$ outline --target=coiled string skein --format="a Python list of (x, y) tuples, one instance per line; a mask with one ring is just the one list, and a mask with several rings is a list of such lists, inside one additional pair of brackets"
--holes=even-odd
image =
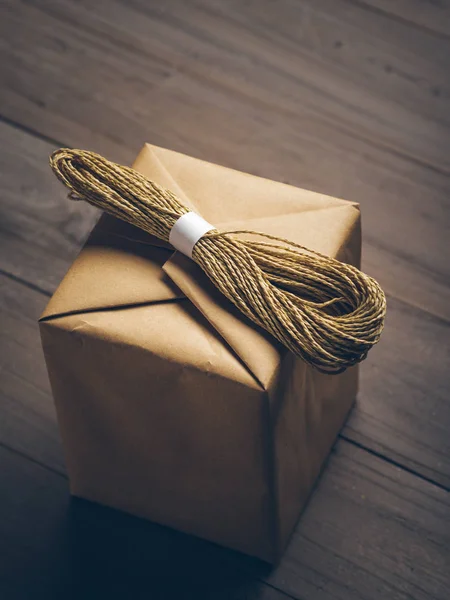
[[(213, 229), (198, 240), (192, 251), (192, 257), (213, 283), (244, 315), (269, 332), (287, 348), (308, 363), (322, 371), (336, 373), (363, 360), (372, 346), (379, 340), (383, 327), (386, 310), (385, 295), (376, 281), (352, 266), (283, 239), (257, 232), (223, 232)], [(171, 229), (180, 217), (189, 211), (172, 192), (159, 186), (131, 168), (115, 164), (92, 152), (60, 148), (51, 155), (50, 162), (54, 173), (72, 192), (71, 197), (83, 200), (168, 242)], [(252, 234), (252, 240), (238, 238), (240, 233)]]

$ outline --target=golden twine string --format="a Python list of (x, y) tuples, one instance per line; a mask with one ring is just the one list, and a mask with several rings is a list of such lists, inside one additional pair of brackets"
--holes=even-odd
[[(288, 349), (321, 371), (337, 373), (363, 360), (372, 346), (379, 340), (383, 327), (386, 309), (385, 295), (376, 281), (354, 267), (284, 239), (262, 233), (245, 231), (226, 233), (213, 229), (202, 237), (194, 247), (192, 257), (218, 289), (245, 315), (255, 323), (268, 331)], [(190, 212), (172, 192), (149, 180), (133, 169), (113, 163), (94, 153), (80, 150), (61, 149), (54, 152), (50, 160), (54, 173), (72, 192), (72, 197), (85, 200), (91, 204), (167, 242), (172, 228), (181, 215)], [(235, 236), (242, 233), (265, 239), (249, 241)]]

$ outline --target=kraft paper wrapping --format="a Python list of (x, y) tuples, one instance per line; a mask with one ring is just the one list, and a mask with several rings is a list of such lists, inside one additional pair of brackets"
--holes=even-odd
[[(272, 562), (279, 558), (331, 447), (356, 396), (358, 368), (354, 367), (339, 375), (322, 375), (283, 349), (272, 337), (248, 321), (216, 290), (194, 262), (172, 250), (166, 243), (104, 214), (49, 303), (40, 321), (41, 335), (60, 426), (72, 494), (138, 515)], [(356, 204), (245, 174), (147, 144), (133, 165), (140, 172), (176, 193), (184, 203), (222, 230), (251, 229), (281, 236), (355, 265), (360, 263), (360, 214)]]

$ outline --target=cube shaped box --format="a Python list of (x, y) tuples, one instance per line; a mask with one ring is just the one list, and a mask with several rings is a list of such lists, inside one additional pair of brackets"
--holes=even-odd
[[(281, 554), (332, 445), (356, 396), (357, 386), (356, 366), (339, 375), (321, 374), (282, 348), (270, 335), (254, 325), (215, 289), (197, 265), (162, 241), (104, 214), (41, 316), (40, 329), (64, 447), (71, 493), (187, 532), (274, 563)], [(221, 230), (256, 230), (286, 238), (359, 267), (360, 258), (360, 217), (358, 205), (246, 174), (146, 144), (133, 166), (141, 173), (174, 192), (185, 203)]]

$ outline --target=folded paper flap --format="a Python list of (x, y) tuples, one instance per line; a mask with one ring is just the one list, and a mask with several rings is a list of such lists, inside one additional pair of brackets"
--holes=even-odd
[[(197, 265), (175, 254), (168, 244), (112, 217), (104, 214), (50, 302), (42, 318), (49, 318), (68, 313), (125, 307), (188, 298), (203, 314), (263, 387), (267, 387), (279, 364), (283, 350), (267, 333), (254, 325), (215, 289)], [(184, 155), (147, 144), (136, 159), (134, 168), (163, 187), (170, 189), (190, 208), (223, 230), (245, 229), (259, 231), (285, 238), (332, 256), (336, 255), (344, 247), (359, 216), (354, 204), (215, 165)]]
[[(267, 389), (279, 366), (285, 350), (274, 338), (243, 315), (217, 290), (197, 265), (185, 257), (175, 253), (163, 266), (164, 270), (184, 294), (202, 313), (235, 352), (262, 386)], [(259, 218), (232, 223), (219, 229), (226, 231), (247, 229), (281, 237), (331, 256), (337, 256), (341, 249), (351, 238), (355, 224), (359, 223), (359, 211), (350, 204), (340, 206), (290, 215), (267, 218)], [(259, 239), (249, 234), (244, 234), (247, 239)], [(349, 262), (355, 262), (349, 254)]]
[(183, 294), (173, 284), (161, 268), (173, 252), (169, 245), (135, 227), (104, 213), (91, 233), (83, 248), (49, 302), (40, 319), (47, 319), (70, 313), (77, 313), (173, 300), (184, 298)]
[(118, 219), (104, 212), (89, 237), (89, 243), (98, 245), (104, 243), (115, 247), (126, 252), (136, 253), (144, 255), (151, 255), (151, 247), (159, 247), (167, 250), (173, 252), (172, 246), (163, 240), (146, 232), (138, 227), (124, 221)]
[[(359, 211), (356, 204), (346, 203), (346, 204), (314, 210), (301, 211), (297, 213), (280, 215), (273, 217), (261, 217), (231, 222), (218, 226), (219, 230), (227, 232), (246, 230), (275, 236), (306, 247), (330, 256), (336, 257), (342, 245), (346, 243), (355, 224), (359, 219)], [(265, 241), (261, 237), (250, 234), (239, 234), (240, 239), (259, 241)]]
[(179, 183), (175, 165), (173, 159), (168, 166), (163, 153), (167, 152), (174, 157), (180, 156), (184, 158), (189, 158), (172, 151), (169, 151), (146, 143), (144, 147), (140, 152), (133, 165), (133, 168), (162, 187), (170, 190), (177, 196), (180, 201), (193, 211), (201, 214), (201, 207), (197, 206), (191, 197), (187, 194), (183, 188), (183, 182)]
[(352, 204), (346, 201), (246, 173), (152, 145), (146, 144), (135, 162), (134, 167), (146, 176), (162, 186), (172, 190), (188, 206), (214, 225), (220, 225), (239, 220), (249, 220), (259, 217), (269, 217)]
[(218, 291), (199, 267), (191, 260), (177, 252), (163, 266), (164, 270), (181, 290), (204, 316), (244, 364), (259, 383), (263, 389), (267, 389), (286, 351), (283, 346), (279, 343), (263, 329), (255, 325)]

